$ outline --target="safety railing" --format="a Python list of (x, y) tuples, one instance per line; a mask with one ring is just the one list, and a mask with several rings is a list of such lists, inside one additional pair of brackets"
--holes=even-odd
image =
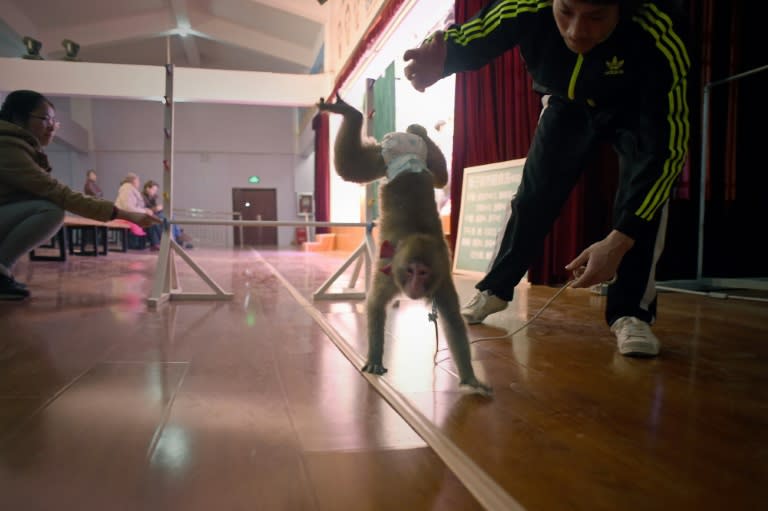
[[(220, 225), (200, 224), (189, 224), (182, 227), (184, 233), (192, 238), (191, 243), (196, 246), (207, 247), (223, 247), (227, 248), (235, 246), (233, 230)], [(233, 220), (238, 221), (242, 220), (242, 213), (234, 211), (217, 211), (194, 208), (186, 209), (173, 209), (174, 220), (199, 220), (203, 219), (218, 220)], [(239, 247), (243, 249), (243, 226), (239, 224)]]

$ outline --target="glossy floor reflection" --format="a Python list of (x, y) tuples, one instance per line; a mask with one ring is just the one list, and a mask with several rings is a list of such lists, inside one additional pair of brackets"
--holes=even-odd
[[(220, 286), (236, 295), (231, 302), (171, 303), (153, 312), (144, 305), (151, 287), (156, 255), (132, 252), (96, 258), (72, 257), (66, 262), (22, 262), (16, 276), (28, 284), (34, 297), (25, 303), (0, 303), (0, 499), (3, 509), (109, 509), (445, 510), (482, 509), (481, 504), (440, 458), (362, 377), (291, 290), (297, 291), (346, 342), (364, 356), (366, 344), (363, 302), (312, 299), (313, 294), (341, 265), (347, 255), (286, 251), (234, 252), (196, 249), (191, 255)], [(582, 290), (567, 290), (530, 327), (509, 339), (473, 343), (474, 364), (479, 375), (495, 387), (493, 401), (457, 393), (453, 365), (447, 351), (439, 351), (435, 368), (435, 332), (425, 305), (404, 299), (390, 314), (386, 351), (387, 381), (524, 508), (529, 510), (768, 509), (768, 443), (763, 439), (768, 428), (768, 306), (764, 304), (669, 293), (660, 295), (661, 316), (654, 329), (664, 346), (656, 360), (629, 360), (616, 354), (613, 337), (602, 322), (603, 298)], [(469, 330), (473, 339), (499, 335), (522, 324), (556, 292), (556, 288), (521, 286), (508, 310)], [(181, 262), (179, 269), (183, 291), (206, 291), (205, 285)], [(472, 294), (473, 279), (455, 278), (463, 301)]]

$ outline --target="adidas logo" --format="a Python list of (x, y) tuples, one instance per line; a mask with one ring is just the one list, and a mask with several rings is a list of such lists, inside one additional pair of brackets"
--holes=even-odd
[(606, 61), (606, 70), (604, 74), (607, 76), (613, 76), (620, 75), (624, 72), (622, 68), (625, 60), (619, 60), (615, 55), (612, 60)]

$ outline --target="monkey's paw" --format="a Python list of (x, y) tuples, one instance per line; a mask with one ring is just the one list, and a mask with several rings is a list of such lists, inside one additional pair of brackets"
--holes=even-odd
[(381, 375), (389, 371), (380, 363), (374, 363), (368, 362), (363, 366), (362, 371), (367, 372), (372, 374)]
[(493, 389), (489, 386), (483, 383), (476, 379), (466, 382), (461, 382), (459, 385), (459, 390), (466, 393), (482, 395), (482, 396), (491, 397), (493, 394)]
[(357, 113), (356, 109), (341, 99), (341, 97), (337, 94), (335, 102), (327, 102), (324, 98), (320, 98), (320, 101), (316, 104), (317, 108), (321, 111), (326, 111), (334, 113), (341, 114)]

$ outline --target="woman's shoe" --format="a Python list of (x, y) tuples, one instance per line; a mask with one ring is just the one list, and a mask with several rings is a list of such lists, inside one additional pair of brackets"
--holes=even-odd
[(4, 275), (0, 275), (0, 300), (9, 301), (15, 301), (22, 300), (30, 296), (30, 292), (27, 290), (25, 285), (18, 282), (12, 277), (9, 277)]

